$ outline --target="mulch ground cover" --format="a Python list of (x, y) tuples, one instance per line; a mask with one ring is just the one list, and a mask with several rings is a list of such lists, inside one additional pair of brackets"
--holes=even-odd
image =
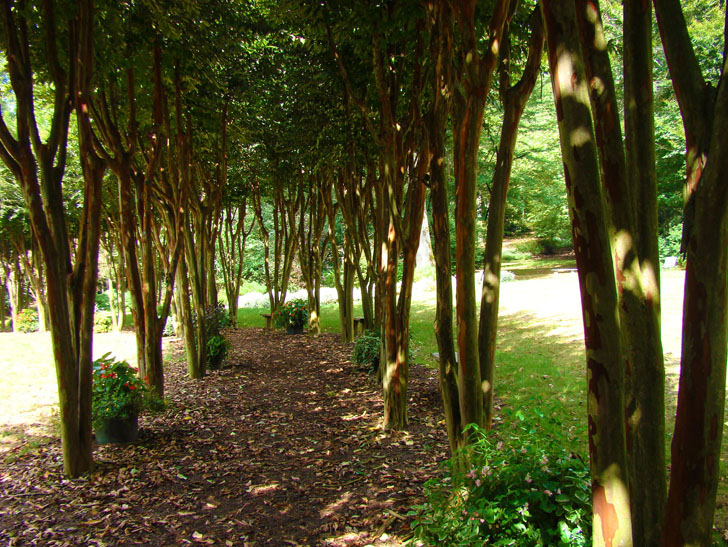
[(385, 433), (380, 429), (383, 406), (380, 389), (374, 380), (349, 362), (352, 344), (340, 344), (338, 335), (296, 336), (260, 329), (238, 329), (226, 332), (233, 345), (225, 367), (196, 382), (188, 379), (183, 361), (171, 362), (166, 369), (167, 410), (159, 414), (140, 418), (140, 439), (131, 445), (103, 445), (95, 448), (96, 471), (85, 477), (69, 481), (62, 476), (60, 441), (48, 437), (37, 448), (15, 447), (0, 465), (0, 543), (7, 545), (172, 545), (199, 544), (232, 546), (275, 545), (327, 545), (331, 546), (398, 545), (409, 533), (408, 509), (423, 501), (422, 485), (437, 472), (448, 451), (436, 372), (417, 365), (410, 368), (409, 431)]

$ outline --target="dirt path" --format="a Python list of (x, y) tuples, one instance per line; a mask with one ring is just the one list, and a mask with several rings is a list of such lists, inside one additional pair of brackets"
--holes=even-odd
[(340, 344), (337, 336), (325, 335), (315, 339), (249, 328), (229, 334), (234, 343), (229, 368), (214, 372), (198, 383), (186, 379), (182, 363), (171, 363), (166, 376), (170, 408), (161, 415), (142, 418), (140, 442), (129, 446), (100, 446), (94, 451), (98, 469), (89, 477), (71, 481), (62, 480), (59, 442), (53, 438), (44, 439), (36, 450), (15, 448), (0, 469), (0, 543), (11, 545), (175, 545), (195, 543), (214, 545), (397, 545), (407, 532), (406, 511), (421, 500), (422, 485), (444, 459), (447, 442), (443, 428), (437, 424), (441, 415), (436, 373), (417, 366), (410, 371), (410, 432), (383, 435), (378, 425), (382, 412), (381, 395), (372, 381), (348, 362), (351, 346)]

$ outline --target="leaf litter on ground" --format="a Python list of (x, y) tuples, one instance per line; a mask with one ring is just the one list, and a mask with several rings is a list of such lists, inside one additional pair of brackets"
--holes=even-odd
[(46, 437), (36, 450), (13, 449), (0, 466), (0, 541), (8, 545), (263, 545), (339, 546), (398, 545), (409, 535), (409, 523), (405, 515), (411, 506), (423, 502), (422, 484), (437, 473), (448, 452), (436, 371), (417, 365), (411, 366), (408, 411), (411, 424), (406, 432), (383, 433), (380, 427), (383, 405), (377, 382), (350, 364), (352, 345), (340, 343), (338, 335), (294, 336), (262, 329), (232, 329), (225, 332), (233, 347), (226, 367), (198, 381), (188, 380), (179, 341), (165, 371), (168, 406), (163, 413), (140, 418), (140, 441), (130, 445), (102, 445), (94, 448), (95, 470), (85, 478), (63, 479), (60, 441)]

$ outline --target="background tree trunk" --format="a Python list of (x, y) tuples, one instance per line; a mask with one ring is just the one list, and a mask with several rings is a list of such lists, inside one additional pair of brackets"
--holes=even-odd
[(488, 217), (478, 339), (481, 380), (484, 386), (483, 391), (484, 426), (489, 430), (492, 425), (495, 378), (495, 355), (499, 305), (501, 261), (507, 194), (520, 119), (536, 82), (543, 50), (543, 28), (540, 11), (536, 8), (531, 18), (531, 32), (528, 57), (522, 77), (517, 84), (510, 86), (510, 50), (508, 31), (504, 33), (503, 45), (501, 49), (501, 98), (503, 105), (503, 119), (494, 175)]

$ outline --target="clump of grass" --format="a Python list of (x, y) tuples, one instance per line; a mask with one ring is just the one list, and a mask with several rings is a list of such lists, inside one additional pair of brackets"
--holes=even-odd
[(519, 244), (516, 249), (508, 249), (503, 251), (502, 256), (502, 262), (513, 262), (528, 259), (532, 257), (532, 253), (527, 249), (519, 249), (518, 247), (525, 244)]

